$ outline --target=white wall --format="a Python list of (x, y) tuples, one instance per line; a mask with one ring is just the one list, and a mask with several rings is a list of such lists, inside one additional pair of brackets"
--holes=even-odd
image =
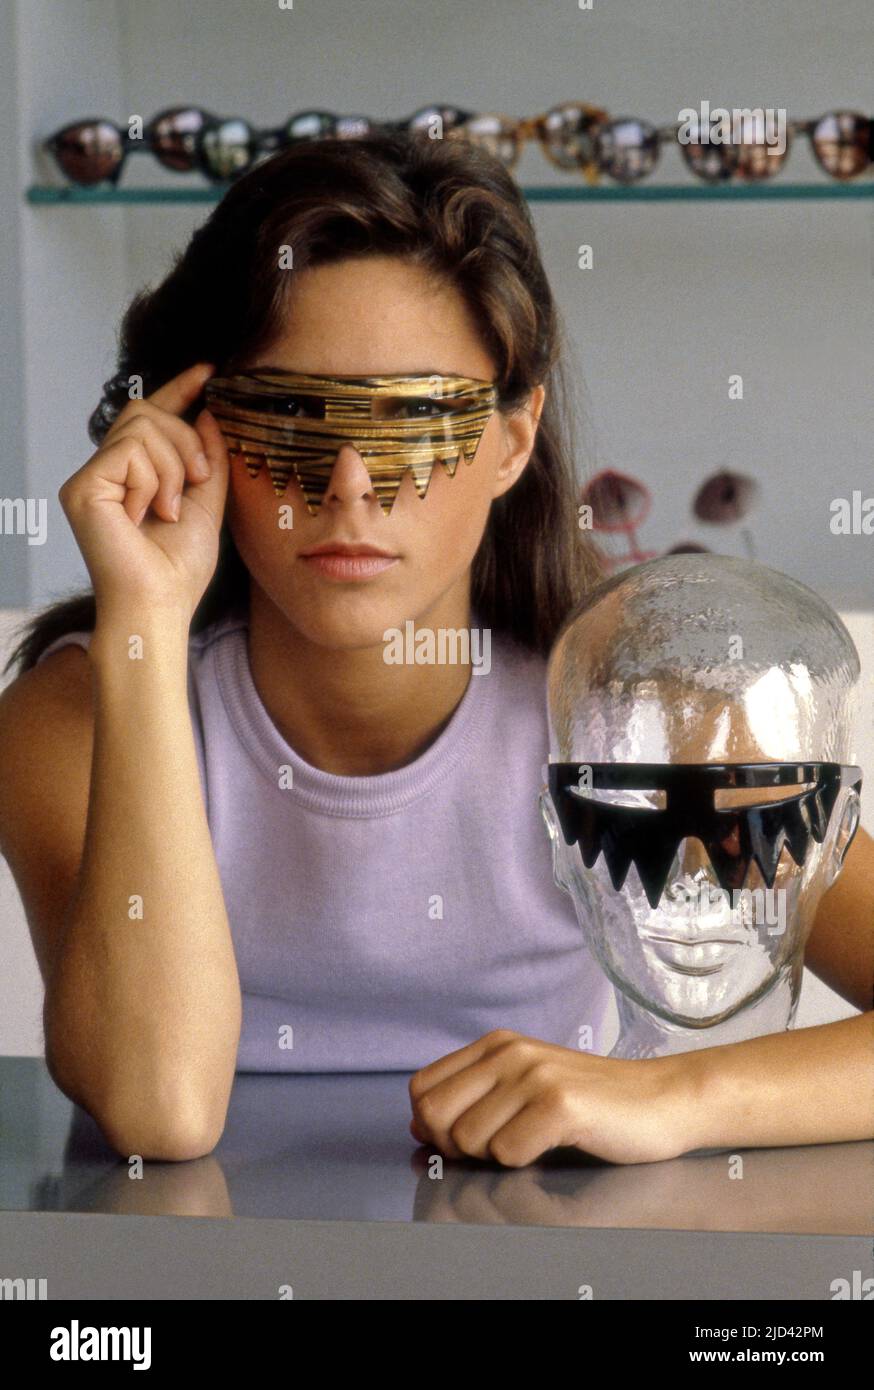
[[(24, 548), (29, 569), (28, 598), (41, 604), (88, 579), (56, 497), (59, 486), (93, 451), (86, 432), (87, 418), (99, 398), (101, 383), (114, 372), (115, 328), (119, 310), (128, 294), (127, 218), (115, 207), (103, 207), (94, 216), (87, 208), (33, 207), (23, 200), (24, 187), (43, 180), (50, 167), (45, 156), (35, 159), (34, 142), (79, 115), (111, 115), (129, 104), (118, 59), (121, 47), (117, 4), (112, 0), (78, 0), (60, 5), (56, 0), (28, 0), (13, 6), (17, 19), (17, 105), (19, 116), (19, 165), (15, 188), (3, 188), (3, 203), (17, 219), (19, 261), (14, 282), (1, 285), (4, 321), (18, 322), (23, 346), (23, 393), (17, 405), (23, 438), (28, 496), (48, 500), (49, 527), (47, 544), (29, 547), (21, 537), (0, 537), (1, 553)], [(0, 569), (0, 604), (15, 601), (6, 594)], [(5, 480), (10, 460), (3, 458), (3, 493), (12, 494)]]
[[(3, 5), (0, 9), (0, 126), (6, 134), (0, 145), (0, 188), (2, 192), (3, 234), (0, 238), (0, 277), (4, 349), (0, 356), (0, 417), (4, 422), (0, 449), (0, 490), (8, 496), (22, 497), (27, 495), (26, 456), (23, 403), (24, 389), (22, 322), (22, 303), (18, 293), (21, 253), (19, 219), (13, 198), (19, 184), (18, 137), (21, 116), (16, 91), (17, 63), (15, 11)], [(25, 602), (28, 594), (28, 547), (16, 538), (0, 537), (0, 601), (13, 605)]]

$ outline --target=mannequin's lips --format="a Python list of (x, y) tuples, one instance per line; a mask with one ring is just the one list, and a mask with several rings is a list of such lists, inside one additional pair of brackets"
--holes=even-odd
[(732, 956), (749, 944), (748, 940), (715, 932), (711, 935), (691, 934), (645, 933), (642, 938), (662, 962), (690, 975), (707, 975), (719, 970)]

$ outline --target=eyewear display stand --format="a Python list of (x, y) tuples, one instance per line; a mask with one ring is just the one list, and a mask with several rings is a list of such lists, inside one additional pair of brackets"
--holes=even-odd
[[(781, 183), (757, 184), (649, 184), (636, 186), (540, 185), (522, 187), (522, 193), (529, 202), (587, 202), (739, 201), (874, 199), (874, 180), (850, 183), (824, 182), (805, 184)], [(175, 187), (87, 187), (34, 185), (27, 189), (26, 197), (29, 204), (100, 204), (217, 203), (226, 191), (224, 187), (205, 186)]]

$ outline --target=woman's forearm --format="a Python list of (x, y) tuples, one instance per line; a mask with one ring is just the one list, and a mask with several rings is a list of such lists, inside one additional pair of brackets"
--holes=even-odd
[[(241, 1018), (240, 990), (231, 935), (202, 796), (187, 696), (187, 624), (166, 613), (162, 618), (118, 617), (97, 627), (90, 648), (95, 697), (95, 724), (88, 814), (80, 875), (47, 980), (45, 1018), (47, 1057), (59, 1084), (90, 1110), (116, 1147), (148, 1157), (184, 1157), (221, 1132), (233, 1079)], [(142, 656), (130, 647), (134, 636), (142, 640)]]
[(783, 1032), (684, 1054), (682, 1069), (687, 1086), (682, 1127), (690, 1148), (775, 1146), (857, 1140), (874, 1138), (874, 1013), (870, 1012), (839, 1022)]

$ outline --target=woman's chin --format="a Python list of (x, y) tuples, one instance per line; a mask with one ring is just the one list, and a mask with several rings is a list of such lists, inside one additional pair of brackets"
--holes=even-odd
[(342, 591), (337, 585), (331, 593), (308, 596), (310, 601), (301, 602), (301, 595), (284, 610), (288, 621), (305, 639), (315, 645), (340, 650), (353, 650), (386, 645), (389, 629), (403, 629), (409, 611), (399, 612), (400, 603), (372, 594), (367, 594), (357, 587), (349, 586), (349, 591)]

